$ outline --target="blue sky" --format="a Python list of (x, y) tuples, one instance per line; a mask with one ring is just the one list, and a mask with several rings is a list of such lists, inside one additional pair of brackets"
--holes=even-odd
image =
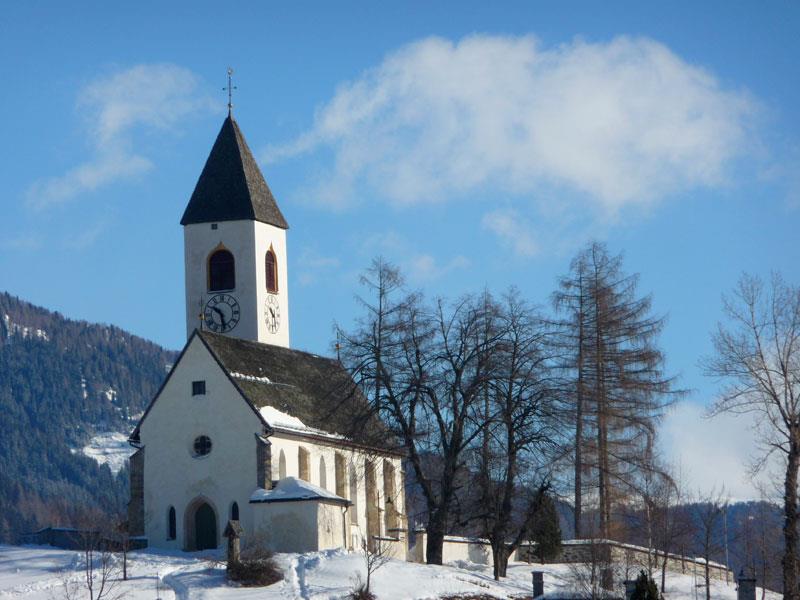
[(800, 215), (800, 75), (798, 71), (800, 7), (794, 2), (548, 3), (236, 3), (89, 3), (28, 2), (8, 4), (0, 17), (0, 73), (2, 80), (0, 288), (74, 318), (112, 323), (175, 349), (184, 342), (181, 215), (225, 114), (225, 68), (236, 68), (234, 112), (289, 223), (291, 334), (294, 347), (328, 352), (334, 319), (346, 324), (356, 315), (357, 274), (379, 253), (401, 265), (411, 285), (433, 296), (518, 286), (531, 301), (545, 304), (574, 252), (591, 237), (607, 241), (613, 252), (624, 252), (626, 269), (641, 274), (641, 292), (654, 294), (655, 310), (670, 317), (661, 342), (683, 386), (694, 390), (686, 407), (668, 423), (667, 447), (686, 445), (714, 430), (722, 460), (736, 460), (748, 423), (697, 422), (698, 408), (712, 399), (716, 385), (701, 376), (696, 360), (710, 350), (709, 333), (720, 314), (720, 297), (744, 270), (763, 275), (779, 269), (790, 282), (800, 282), (796, 237)]

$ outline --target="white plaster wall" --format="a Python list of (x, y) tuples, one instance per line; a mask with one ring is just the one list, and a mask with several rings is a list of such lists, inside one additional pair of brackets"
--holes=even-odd
[[(187, 338), (199, 326), (201, 309), (213, 294), (207, 291), (207, 258), (221, 243), (234, 255), (236, 271), (236, 288), (229, 293), (237, 299), (241, 309), (240, 320), (234, 329), (226, 334), (233, 337), (289, 347), (289, 319), (286, 232), (280, 228), (254, 221), (241, 220), (217, 222), (217, 229), (211, 229), (212, 223), (191, 224), (184, 226), (185, 288)], [(265, 256), (271, 245), (276, 254), (278, 265), (278, 298), (281, 316), (279, 330), (275, 335), (268, 331), (264, 314), (265, 304), (268, 294), (266, 287)]]
[(253, 521), (252, 530), (258, 538), (263, 539), (268, 548), (280, 552), (306, 552), (318, 550), (317, 509), (317, 503), (312, 501), (291, 502), (256, 503), (250, 504)]
[(340, 505), (329, 503), (318, 503), (318, 550), (330, 549), (346, 547), (349, 541), (345, 536), (347, 525), (346, 507)]
[[(383, 487), (383, 458), (392, 462), (395, 472), (396, 507), (401, 514), (401, 527), (405, 520), (404, 487), (401, 459), (395, 457), (380, 457), (355, 449), (335, 446), (335, 440), (331, 440), (329, 445), (277, 430), (270, 438), (272, 445), (272, 467), (273, 479), (278, 479), (280, 454), (283, 450), (286, 461), (286, 476), (299, 477), (299, 448), (303, 447), (310, 452), (310, 483), (321, 487), (319, 463), (322, 456), (325, 460), (326, 482), (325, 488), (332, 492), (336, 492), (335, 475), (335, 456), (337, 452), (343, 455), (348, 469), (345, 484), (345, 498), (354, 501), (350, 494), (349, 469), (354, 466), (357, 477), (357, 521), (350, 524), (356, 529), (351, 532), (359, 536), (365, 536), (367, 527), (366, 508), (365, 462), (370, 459), (374, 462), (380, 512), (381, 535), (386, 535), (384, 519), (385, 497)], [(353, 543), (352, 537), (348, 537), (348, 544), (357, 546), (361, 541)]]
[(263, 540), (270, 549), (281, 552), (307, 552), (344, 547), (345, 543), (345, 507), (337, 504), (317, 501), (297, 501), (291, 502), (252, 503), (253, 525), (256, 537)]
[[(260, 308), (260, 317), (258, 321), (258, 341), (290, 348), (289, 321), (288, 270), (286, 235), (285, 230), (259, 222), (254, 222), (255, 255), (257, 258), (255, 275), (256, 281), (255, 288), (258, 292), (257, 303)], [(277, 298), (280, 308), (280, 323), (278, 331), (274, 334), (269, 332), (264, 311), (267, 298), (270, 294), (266, 287), (266, 280), (265, 257), (271, 246), (277, 257), (278, 277), (278, 289)]]
[[(442, 560), (444, 564), (456, 561), (468, 561), (479, 564), (489, 565), (493, 564), (491, 548), (487, 540), (470, 540), (453, 536), (446, 536), (443, 545), (443, 551)], [(427, 562), (427, 534), (423, 531), (417, 531), (415, 545), (408, 551), (409, 561), (422, 563)]]
[[(255, 434), (262, 431), (262, 423), (234, 388), (199, 338), (193, 339), (140, 429), (141, 441), (145, 449), (144, 486), (145, 532), (152, 547), (183, 549), (185, 540), (184, 519), (187, 506), (197, 495), (206, 497), (217, 513), (218, 543), (223, 541), (221, 535), (229, 516), (231, 502), (238, 501), (242, 526), (248, 531), (252, 526), (249, 508), (249, 497), (257, 486), (256, 449)], [(213, 444), (210, 454), (200, 458), (193, 457), (192, 448), (195, 437), (208, 434)], [(169, 505), (176, 508), (177, 535), (175, 540), (167, 540), (167, 517)], [(206, 395), (191, 396), (191, 382), (195, 380), (206, 380)]]

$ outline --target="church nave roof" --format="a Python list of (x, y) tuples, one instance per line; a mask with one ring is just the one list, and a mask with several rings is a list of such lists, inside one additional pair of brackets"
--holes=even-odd
[(390, 450), (391, 442), (384, 425), (375, 415), (361, 391), (341, 364), (336, 360), (297, 350), (235, 338), (204, 331), (198, 334), (247, 399), (258, 409), (270, 407), (297, 419), (308, 429), (340, 435), (354, 443)]

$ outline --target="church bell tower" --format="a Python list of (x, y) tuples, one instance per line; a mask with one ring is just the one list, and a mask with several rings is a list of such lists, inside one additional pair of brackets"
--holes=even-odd
[(200, 328), (225, 335), (289, 348), (289, 323), (286, 232), (288, 226), (236, 122), (229, 112), (218, 135), (181, 220), (184, 230), (186, 313), (187, 335)]

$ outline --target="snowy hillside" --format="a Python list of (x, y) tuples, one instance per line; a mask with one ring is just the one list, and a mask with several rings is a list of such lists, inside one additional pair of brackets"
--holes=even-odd
[[(363, 561), (360, 555), (337, 550), (300, 555), (294, 554), (278, 554), (278, 560), (285, 573), (285, 580), (266, 588), (237, 588), (226, 584), (224, 567), (195, 554), (146, 551), (131, 553), (129, 561), (129, 580), (120, 588), (129, 600), (151, 600), (157, 596), (163, 600), (221, 599), (244, 600), (286, 600), (293, 599), (316, 600), (342, 598), (349, 590), (356, 575), (363, 572)], [(492, 580), (490, 569), (470, 563), (441, 567), (391, 561), (375, 574), (374, 590), (380, 600), (427, 599), (456, 594), (481, 594), (504, 598), (531, 595), (531, 569), (544, 569), (546, 590), (553, 592), (570, 589), (572, 567), (561, 565), (534, 566), (520, 563), (510, 565), (508, 578), (499, 584)], [(64, 597), (64, 579), (79, 580), (80, 557), (78, 553), (46, 547), (0, 546), (0, 598), (52, 599)], [(665, 596), (669, 600), (695, 600), (694, 583), (692, 576), (673, 574), (669, 577)], [(712, 599), (735, 600), (735, 586), (716, 582), (712, 586)], [(778, 594), (767, 594), (768, 599), (777, 600)]]

